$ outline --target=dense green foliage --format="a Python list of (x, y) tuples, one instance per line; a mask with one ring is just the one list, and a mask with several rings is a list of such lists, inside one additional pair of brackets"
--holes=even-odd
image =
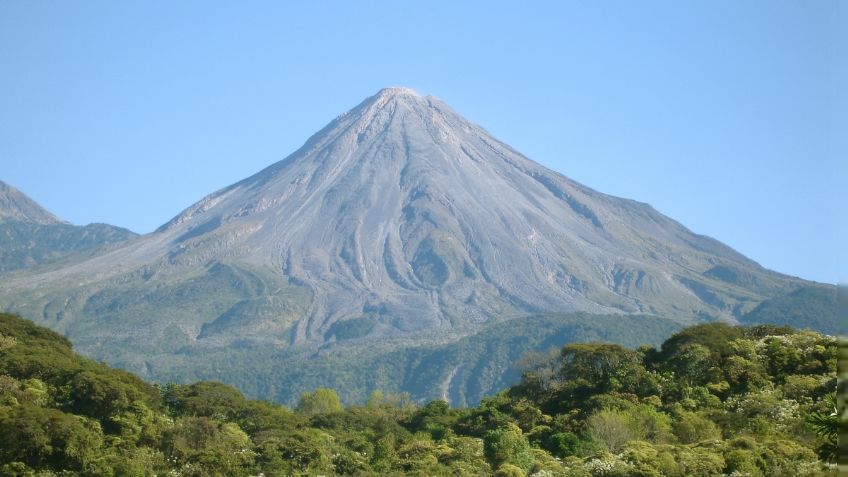
[(249, 400), (231, 386), (213, 382), (155, 387), (127, 373), (75, 355), (66, 338), (12, 315), (0, 314), (0, 475), (19, 476), (243, 476), (326, 475), (669, 476), (800, 476), (835, 475), (828, 431), (836, 382), (837, 343), (834, 338), (811, 332), (771, 326), (737, 328), (716, 323), (681, 330), (658, 349), (646, 345), (635, 350), (608, 343), (572, 343), (553, 353), (531, 355), (522, 361), (525, 371), (519, 384), (470, 408), (456, 410), (439, 400), (416, 406), (407, 396), (372, 393), (365, 404), (343, 406), (336, 392), (324, 388), (303, 394), (295, 410), (266, 402)]

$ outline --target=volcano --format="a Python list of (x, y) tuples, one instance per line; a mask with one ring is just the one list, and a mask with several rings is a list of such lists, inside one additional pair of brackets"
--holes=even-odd
[[(316, 353), (342, 344), (365, 349), (389, 342), (404, 347), (454, 342), (492, 325), (540, 314), (622, 315), (658, 317), (681, 325), (713, 320), (735, 321), (767, 299), (785, 295), (809, 282), (770, 271), (716, 240), (695, 233), (643, 203), (600, 193), (526, 158), (432, 96), (422, 96), (407, 88), (385, 88), (331, 122), (291, 155), (246, 179), (204, 197), (154, 232), (84, 260), (49, 269), (10, 275), (0, 287), (3, 306), (64, 332), (85, 353), (155, 378), (167, 357), (215, 349), (309, 350)], [(212, 369), (191, 376), (215, 377)]]

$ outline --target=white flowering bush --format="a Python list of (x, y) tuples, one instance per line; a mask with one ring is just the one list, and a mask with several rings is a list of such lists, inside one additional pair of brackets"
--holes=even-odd
[(758, 417), (767, 419), (779, 429), (784, 429), (795, 421), (800, 418), (800, 406), (798, 402), (792, 399), (784, 399), (779, 391), (772, 389), (767, 389), (760, 392), (750, 393), (740, 396), (734, 396), (725, 401), (725, 406), (728, 411), (750, 418)]
[(608, 477), (613, 476), (626, 475), (629, 471), (633, 470), (633, 466), (623, 460), (620, 455), (607, 454), (600, 457), (593, 458), (585, 462), (583, 466), (593, 477)]

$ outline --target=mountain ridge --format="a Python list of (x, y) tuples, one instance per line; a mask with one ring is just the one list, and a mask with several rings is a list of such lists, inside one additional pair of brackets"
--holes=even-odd
[(67, 224), (67, 222), (60, 219), (42, 207), (26, 195), (16, 188), (0, 180), (0, 221), (11, 220), (43, 224)]

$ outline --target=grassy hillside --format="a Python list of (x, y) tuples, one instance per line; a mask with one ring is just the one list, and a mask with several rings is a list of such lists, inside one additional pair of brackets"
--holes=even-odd
[(0, 475), (9, 476), (282, 476), (286, 475), (555, 476), (835, 476), (836, 422), (832, 401), (836, 380), (837, 340), (811, 332), (771, 326), (737, 328), (714, 323), (680, 330), (658, 348), (643, 345), (636, 350), (609, 343), (577, 343), (524, 360), (521, 383), (471, 408), (453, 409), (438, 399), (418, 407), (405, 396), (373, 392), (364, 404), (343, 407), (335, 391), (321, 388), (301, 395), (295, 408), (249, 400), (232, 387), (212, 382), (158, 387), (75, 354), (65, 338), (11, 314), (0, 315)]

